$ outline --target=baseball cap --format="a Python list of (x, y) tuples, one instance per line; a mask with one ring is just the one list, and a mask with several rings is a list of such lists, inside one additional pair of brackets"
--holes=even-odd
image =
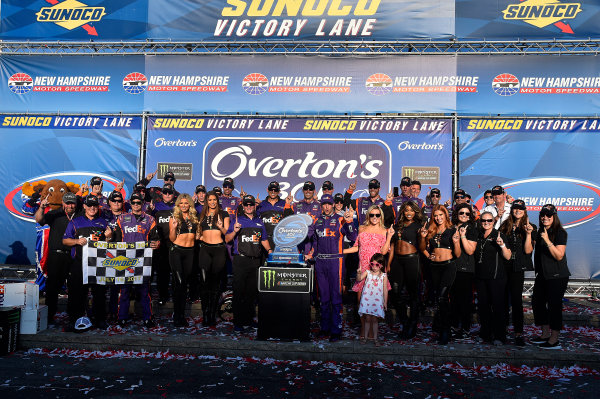
[(169, 179), (172, 179), (174, 182), (176, 179), (174, 173), (172, 171), (168, 171), (164, 174), (163, 179), (165, 181)]
[(278, 191), (280, 190), (280, 186), (278, 182), (277, 181), (273, 181), (269, 183), (268, 189), (269, 191), (274, 190)]
[(88, 206), (99, 206), (99, 201), (97, 197), (93, 195), (89, 195), (85, 197), (84, 204)]
[(139, 193), (135, 193), (134, 191), (130, 197), (130, 202), (137, 201), (142, 201), (143, 203), (144, 199), (143, 196)]
[(502, 186), (498, 185), (497, 185), (493, 187), (491, 191), (492, 191), (492, 195), (499, 195), (504, 193), (504, 190)]
[(340, 202), (343, 203), (344, 201), (344, 196), (340, 193), (336, 193), (333, 198), (335, 204), (336, 203)]
[(380, 188), (380, 183), (377, 179), (373, 179), (369, 181), (368, 186), (369, 189), (374, 188)]
[(224, 187), (233, 188), (231, 189), (235, 188), (234, 184), (234, 180), (232, 178), (228, 177), (224, 179), (222, 186)]
[(90, 181), (90, 186), (101, 185), (102, 183), (102, 178), (97, 176), (94, 176)]
[(323, 194), (320, 200), (321, 205), (322, 204), (333, 204), (334, 202), (333, 197), (329, 194)]
[(459, 195), (463, 196), (464, 197), (466, 196), (466, 192), (462, 189), (461, 190), (460, 188), (456, 190), (454, 194), (454, 198), (455, 198)]
[(140, 183), (136, 183), (133, 188), (134, 193), (135, 192), (139, 192), (146, 189), (146, 186), (144, 184)]
[(307, 190), (314, 191), (315, 189), (315, 183), (311, 181), (306, 181), (303, 186), (303, 190)]
[(123, 198), (122, 194), (118, 191), (112, 191), (109, 196), (108, 199), (110, 201), (114, 201), (118, 199), (122, 200)]
[(165, 183), (162, 189), (162, 193), (165, 194), (173, 194), (174, 192), (173, 186), (172, 185), (167, 183), (166, 185)]
[(401, 179), (400, 186), (410, 186), (412, 182), (411, 181), (410, 177), (404, 177)]
[(543, 206), (540, 211), (540, 216), (552, 216), (556, 214), (557, 214), (556, 208), (554, 205), (550, 204), (547, 204)]
[(243, 205), (255, 205), (256, 201), (255, 202), (255, 197), (251, 195), (247, 195), (243, 197)]
[(517, 199), (516, 201), (515, 199), (511, 205), (511, 209), (517, 209), (526, 210), (526, 206), (524, 201), (520, 199)]
[(439, 188), (433, 188), (432, 190), (431, 188), (430, 195), (432, 194), (436, 194), (441, 195), (441, 192)]
[(324, 181), (322, 185), (322, 189), (327, 190), (333, 190), (334, 187), (332, 182), (330, 181)]
[(68, 192), (64, 194), (62, 198), (62, 202), (66, 204), (67, 203), (77, 203), (77, 199), (75, 194), (71, 192)]
[(221, 194), (222, 196), (222, 191), (221, 187), (215, 186), (217, 187), (215, 187), (211, 190), (216, 193), (216, 194), (220, 196)]
[(205, 186), (200, 184), (201, 185), (197, 185), (195, 189), (195, 193), (198, 194), (196, 193), (202, 192), (206, 193), (206, 188)]
[(77, 332), (84, 332), (92, 328), (92, 324), (89, 318), (84, 316), (77, 319), (75, 323), (74, 328)]

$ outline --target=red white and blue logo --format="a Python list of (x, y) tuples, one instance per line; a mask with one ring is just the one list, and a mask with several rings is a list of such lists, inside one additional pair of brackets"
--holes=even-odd
[(392, 79), (388, 75), (381, 73), (375, 73), (377, 74), (370, 75), (367, 79), (365, 85), (366, 88), (369, 93), (376, 96), (380, 96), (384, 95), (388, 93), (392, 90), (393, 86)]
[(519, 92), (520, 87), (520, 83), (517, 77), (511, 74), (504, 73), (495, 77), (492, 82), (492, 87), (495, 93), (501, 96), (511, 96)]
[(242, 82), (242, 86), (245, 91), (249, 94), (254, 95), (258, 95), (262, 94), (267, 91), (269, 87), (269, 83), (267, 78), (263, 74), (257, 73), (252, 73), (246, 76), (245, 76)]
[(8, 83), (9, 88), (13, 93), (18, 94), (23, 94), (27, 93), (32, 90), (33, 86), (33, 80), (31, 76), (25, 73), (16, 73), (9, 78)]
[(143, 93), (146, 89), (148, 84), (148, 80), (144, 74), (136, 72), (133, 72), (124, 77), (123, 82), (122, 82), (124, 90), (130, 94), (139, 94)]

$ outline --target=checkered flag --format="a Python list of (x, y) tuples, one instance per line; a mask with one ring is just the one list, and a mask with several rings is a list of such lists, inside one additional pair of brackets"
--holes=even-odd
[(83, 247), (83, 256), (82, 260), (83, 274), (83, 284), (117, 285), (150, 283), (152, 273), (152, 249), (146, 246), (146, 242), (134, 242), (136, 243), (95, 241), (87, 244)]

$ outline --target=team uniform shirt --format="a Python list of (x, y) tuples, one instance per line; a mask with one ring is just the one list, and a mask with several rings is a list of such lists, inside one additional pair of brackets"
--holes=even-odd
[(479, 279), (501, 279), (506, 278), (505, 265), (505, 260), (502, 254), (502, 248), (497, 244), (496, 240), (499, 234), (506, 246), (510, 249), (508, 240), (504, 234), (499, 232), (496, 230), (492, 230), (486, 239), (483, 235), (483, 231), (480, 231), (478, 236), (476, 249), (474, 253), (475, 267), (475, 276)]
[(278, 197), (278, 200), (273, 204), (267, 199), (263, 200), (257, 207), (257, 213), (264, 223), (267, 234), (271, 248), (275, 247), (273, 240), (273, 232), (276, 225), (280, 222), (284, 215), (286, 201)]
[[(456, 259), (455, 263), (458, 271), (468, 273), (475, 273), (475, 260), (474, 255), (468, 255), (465, 250), (461, 239), (460, 243), (461, 245), (461, 255)], [(468, 222), (463, 224), (459, 224), (457, 227), (458, 229), (463, 226), (466, 226), (466, 230), (465, 234), (467, 241), (477, 242), (479, 232), (477, 227), (475, 223)]]
[(203, 204), (196, 202), (195, 201), (194, 206), (196, 211), (198, 215), (200, 215), (202, 211), (203, 208)]
[(157, 224), (157, 228), (160, 240), (164, 242), (169, 240), (169, 224), (170, 218), (173, 212), (174, 202), (168, 203), (163, 202), (155, 203), (155, 207), (152, 214)]
[[(145, 195), (145, 202), (149, 202), (153, 200), (155, 203), (162, 202), (162, 187), (147, 187), (150, 182), (144, 177), (137, 183), (146, 186)], [(180, 194), (173, 186), (174, 196), (174, 202)]]
[(227, 233), (233, 232), (235, 224), (237, 223), (241, 224), (241, 228), (234, 237), (233, 242), (233, 255), (242, 255), (256, 258), (261, 256), (262, 252), (262, 241), (267, 239), (267, 232), (261, 218), (255, 216), (251, 219), (244, 214), (240, 214), (231, 222)]
[(75, 213), (69, 218), (63, 208), (60, 208), (55, 210), (51, 210), (45, 213), (40, 224), (42, 225), (47, 225), (50, 229), (48, 237), (48, 250), (53, 251), (58, 250), (68, 252), (72, 249), (71, 248), (62, 244), (63, 236), (70, 221), (79, 214)]
[(313, 256), (315, 258), (323, 257), (326, 258), (331, 258), (330, 254), (338, 258), (342, 258), (343, 241), (343, 237), (347, 237), (351, 241), (355, 241), (357, 237), (357, 230), (353, 227), (352, 223), (346, 223), (344, 218), (335, 213), (329, 216), (322, 214), (309, 229), (308, 235), (310, 238), (314, 249)]
[[(504, 202), (504, 212), (501, 218), (496, 221), (494, 225), (494, 229), (498, 230), (503, 222), (509, 218), (511, 210), (511, 206), (508, 202)], [(495, 203), (494, 203), (483, 208), (482, 212), (480, 213), (491, 212), (494, 217), (494, 218), (498, 216), (498, 209)]]
[(112, 211), (108, 210), (103, 210), (101, 213), (101, 217), (107, 220), (109, 226), (113, 231), (116, 229), (117, 225), (117, 220), (119, 216), (124, 213), (116, 214), (115, 215)]
[[(77, 239), (83, 237), (87, 238), (90, 241), (101, 241), (105, 240), (104, 232), (108, 226), (108, 222), (104, 218), (97, 216), (90, 220), (85, 214), (72, 219), (69, 223), (63, 236), (65, 238)], [(71, 254), (72, 258), (82, 259), (82, 246), (76, 245), (71, 248)]]
[(231, 218), (235, 218), (238, 213), (239, 208), (241, 204), (241, 198), (233, 196), (227, 197), (222, 194), (219, 198), (219, 202), (222, 209), (228, 212)]
[(285, 209), (284, 216), (287, 216), (291, 214), (307, 214), (311, 216), (313, 222), (322, 214), (320, 202), (316, 200), (309, 202), (305, 200), (301, 200), (291, 205), (292, 206), (285, 205)]
[(158, 240), (157, 224), (152, 216), (142, 212), (139, 216), (132, 213), (121, 214), (117, 219), (117, 224), (115, 238), (116, 241), (132, 242), (146, 241), (145, 242)]

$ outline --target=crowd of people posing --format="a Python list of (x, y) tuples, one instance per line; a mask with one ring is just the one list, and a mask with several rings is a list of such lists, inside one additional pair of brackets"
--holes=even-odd
[[(432, 188), (424, 201), (420, 198), (421, 184), (405, 176), (400, 183), (400, 194), (380, 197), (380, 183), (375, 178), (368, 183), (368, 196), (352, 199), (357, 184), (352, 183), (346, 192), (334, 194), (333, 184), (327, 180), (321, 187), (322, 195), (317, 199), (315, 183), (308, 181), (303, 185), (303, 198), (295, 202), (291, 196), (281, 199), (279, 182), (268, 183), (266, 198), (262, 201), (241, 191), (240, 197), (233, 196), (234, 180), (226, 177), (222, 185), (209, 191), (202, 185), (198, 185), (193, 196), (176, 192), (174, 173), (166, 172), (162, 187), (149, 187), (155, 173), (151, 173), (135, 185), (128, 201), (123, 198), (123, 191), (117, 189), (104, 198), (102, 178), (95, 177), (76, 194), (63, 194), (62, 208), (48, 212), (46, 199), (30, 200), (29, 207), (36, 207), (35, 218), (40, 225), (49, 224), (46, 295), (50, 323), (54, 322), (59, 288), (68, 281), (69, 330), (82, 331), (92, 327), (105, 328), (113, 321), (125, 327), (129, 321), (130, 293), (134, 288), (143, 308), (142, 317), (145, 327), (154, 327), (150, 284), (111, 286), (108, 307), (106, 286), (82, 284), (82, 248), (91, 240), (124, 241), (146, 241), (153, 250), (153, 267), (160, 306), (173, 299), (173, 323), (177, 328), (189, 325), (185, 316), (187, 300), (200, 299), (204, 326), (217, 325), (220, 294), (225, 288), (228, 272), (233, 274), (233, 318), (235, 332), (255, 328), (258, 270), (274, 247), (272, 234), (277, 223), (288, 215), (302, 213), (310, 215), (313, 221), (306, 240), (298, 247), (308, 263), (314, 265), (317, 291), (315, 296), (320, 312), (320, 336), (336, 341), (342, 338), (342, 298), (345, 291), (355, 293), (354, 307), (361, 319), (360, 341), (378, 343), (378, 323), (393, 311), (402, 325), (398, 338), (409, 341), (418, 334), (420, 313), (427, 305), (435, 305), (433, 330), (440, 345), (470, 337), (475, 299), (479, 322), (478, 340), (495, 345), (507, 344), (507, 328), (512, 314), (513, 344), (524, 347), (528, 341), (546, 349), (560, 349), (559, 333), (562, 327), (562, 301), (570, 275), (565, 254), (567, 235), (552, 204), (541, 206), (537, 227), (529, 218), (525, 201), (509, 197), (501, 186), (496, 186), (484, 193), (485, 207), (479, 211), (463, 189), (455, 190), (452, 200), (442, 203), (439, 188)], [(523, 293), (525, 271), (535, 271), (532, 305), (535, 324), (541, 327), (540, 336), (524, 338)], [(88, 288), (93, 291), (92, 311), (87, 309)]]

